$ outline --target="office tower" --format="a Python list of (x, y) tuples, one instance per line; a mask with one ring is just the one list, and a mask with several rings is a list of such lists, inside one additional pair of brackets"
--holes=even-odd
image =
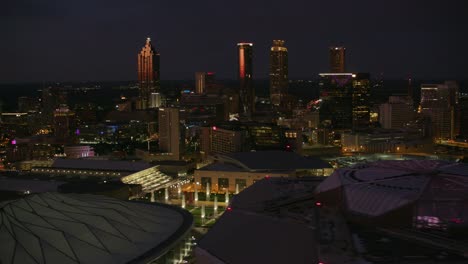
[(240, 114), (245, 117), (250, 117), (255, 110), (255, 96), (253, 84), (253, 78), (252, 74), (253, 70), (252, 66), (253, 50), (253, 43), (238, 43), (238, 55), (239, 77), (240, 87), (239, 91), (240, 99)]
[(162, 103), (162, 98), (160, 93), (154, 92), (150, 94), (150, 97), (149, 108), (156, 108), (161, 107)]
[(180, 139), (181, 135), (180, 130), (180, 123), (179, 108), (160, 108), (158, 116), (159, 126), (159, 145), (160, 151), (166, 153), (170, 153), (177, 161), (180, 157), (180, 146), (181, 148)]
[(321, 73), (319, 84), (321, 90), (320, 94), (321, 103), (319, 112), (320, 118), (320, 122), (330, 124), (333, 129), (352, 129), (364, 128), (368, 126), (370, 119), (370, 109), (369, 105), (370, 87), (369, 74), (365, 73)]
[(195, 92), (199, 94), (205, 94), (203, 93), (214, 94), (218, 94), (219, 92), (218, 87), (216, 87), (215, 78), (215, 73), (213, 72), (196, 72), (195, 75)]
[(345, 51), (346, 51), (345, 47), (331, 47), (329, 48), (330, 54), (330, 72), (335, 73), (344, 73), (345, 71)]
[(160, 55), (155, 50), (151, 44), (151, 39), (147, 37), (146, 43), (138, 55), (138, 77), (140, 93), (140, 109), (146, 109), (151, 107), (150, 102), (151, 94), (154, 93), (159, 92), (160, 88)]
[(357, 129), (368, 128), (370, 121), (370, 107), (369, 103), (370, 99), (370, 81), (369, 74), (365, 73), (358, 73), (353, 75), (352, 86), (352, 96), (353, 118), (353, 129)]
[(71, 137), (75, 135), (76, 126), (75, 113), (69, 109), (67, 105), (60, 105), (60, 107), (54, 111), (54, 134), (57, 139), (61, 142), (68, 141)]
[(431, 119), (433, 130), (433, 136), (435, 140), (454, 139), (457, 133), (457, 126), (459, 127), (458, 123), (456, 119), (458, 107), (458, 86), (452, 82), (447, 82), (443, 84), (425, 84), (421, 85), (421, 113), (425, 116)]
[(206, 92), (206, 72), (196, 72), (195, 75), (195, 92), (198, 94), (202, 94)]
[(468, 139), (468, 95), (466, 95), (461, 97), (460, 98), (459, 102), (460, 108), (460, 134), (462, 138), (467, 139)]
[(386, 129), (394, 129), (406, 127), (404, 126), (414, 119), (414, 112), (413, 101), (411, 97), (407, 96), (390, 96), (388, 102), (380, 105), (379, 108), (379, 121), (382, 127)]
[(284, 103), (283, 101), (287, 94), (288, 86), (288, 51), (284, 44), (285, 44), (285, 40), (273, 40), (273, 44), (271, 48), (270, 55), (270, 99), (272, 105), (277, 106)]

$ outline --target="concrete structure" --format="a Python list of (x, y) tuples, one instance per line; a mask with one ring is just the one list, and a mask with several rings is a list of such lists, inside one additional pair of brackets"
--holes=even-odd
[(258, 151), (256, 152), (246, 152), (223, 154), (218, 154), (212, 157), (216, 161), (209, 165), (196, 170), (194, 176), (195, 187), (199, 190), (204, 190), (208, 183), (212, 190), (210, 191), (223, 193), (227, 191), (232, 193), (236, 191), (236, 185), (241, 190), (264, 178), (278, 177), (322, 176), (331, 174), (332, 168), (330, 164), (319, 159), (303, 157), (293, 152), (279, 151)]
[[(197, 244), (195, 252), (196, 263), (320, 263), (317, 232), (314, 228), (314, 207), (310, 205), (312, 199), (310, 191), (322, 180), (318, 178), (298, 179), (271, 178), (261, 180), (233, 197), (229, 210), (225, 212), (217, 222)], [(345, 263), (343, 262), (328, 262), (332, 263)]]
[(285, 40), (273, 40), (273, 44), (270, 50), (270, 98), (271, 104), (275, 106), (279, 106), (285, 103), (284, 101), (288, 91), (288, 51), (284, 44), (285, 44)]
[(151, 39), (147, 37), (146, 43), (138, 55), (138, 77), (140, 93), (140, 109), (146, 109), (150, 107), (151, 95), (153, 93), (159, 92), (160, 88), (160, 55), (153, 47), (151, 43)]
[(78, 194), (43, 193), (29, 196), (18, 200), (7, 201), (0, 203), (0, 213), (2, 221), (0, 225), (0, 235), (2, 239), (0, 246), (0, 263), (18, 264), (23, 263), (166, 263), (183, 260), (190, 249), (187, 243), (191, 244), (190, 232), (193, 222), (191, 214), (184, 210), (170, 206), (158, 204), (127, 202), (103, 196)]

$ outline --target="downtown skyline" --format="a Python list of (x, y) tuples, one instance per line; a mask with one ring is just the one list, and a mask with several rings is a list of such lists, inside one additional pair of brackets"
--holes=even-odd
[[(69, 81), (116, 81), (137, 79), (135, 53), (140, 50), (142, 40), (150, 36), (155, 47), (161, 54), (161, 80), (192, 79), (196, 71), (214, 71), (219, 79), (236, 79), (236, 42), (254, 42), (253, 71), (256, 79), (267, 79), (269, 67), (269, 48), (273, 39), (284, 39), (288, 45), (290, 78), (317, 78), (317, 73), (328, 71), (328, 47), (333, 46), (344, 46), (347, 50), (347, 70), (354, 72), (370, 72), (373, 77), (382, 76), (389, 79), (401, 79), (410, 76), (419, 79), (466, 79), (468, 50), (464, 48), (468, 45), (468, 38), (462, 33), (468, 21), (462, 15), (461, 1), (407, 3), (403, 1), (381, 4), (370, 1), (322, 3), (317, 4), (298, 1), (281, 6), (276, 2), (251, 3), (244, 11), (242, 1), (237, 4), (230, 3), (220, 6), (216, 1), (204, 1), (198, 4), (186, 3), (187, 8), (181, 9), (174, 3), (164, 3), (158, 9), (154, 3), (147, 2), (131, 5), (122, 1), (114, 1), (108, 10), (105, 2), (55, 3), (50, 0), (34, 5), (36, 11), (26, 10), (33, 5), (32, 1), (24, 0), (8, 4), (2, 12), (0, 29), (8, 39), (0, 44), (3, 62), (0, 66), (0, 82)], [(427, 17), (439, 17), (435, 21)], [(352, 6), (356, 12), (348, 11)]]

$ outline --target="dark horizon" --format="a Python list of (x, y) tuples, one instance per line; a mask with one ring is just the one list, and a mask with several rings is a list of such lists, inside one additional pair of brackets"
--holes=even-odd
[(137, 77), (137, 54), (144, 45), (146, 37), (151, 37), (156, 50), (161, 53), (161, 80), (191, 80), (196, 71), (214, 71), (219, 79), (237, 79), (236, 42), (247, 41), (254, 43), (254, 79), (264, 79), (268, 78), (269, 50), (273, 39), (284, 39), (289, 52), (289, 70), (291, 79), (314, 78), (320, 72), (328, 72), (328, 46), (341, 45), (346, 47), (347, 72), (370, 72), (374, 79), (382, 73), (385, 79), (404, 79), (410, 76), (415, 79), (467, 79), (468, 37), (465, 33), (468, 24), (461, 1), (395, 1), (383, 3), (367, 0), (349, 2), (343, 0), (330, 3), (312, 3), (305, 1), (294, 1), (287, 4), (277, 1), (222, 3), (210, 0), (184, 3), (181, 9), (181, 3), (158, 3), (147, 1), (131, 4), (125, 1), (95, 1), (86, 0), (74, 3), (46, 0), (39, 3), (29, 0), (9, 1), (0, 12), (0, 28), (4, 33), (5, 41), (0, 42), (0, 50), (3, 62), (0, 66), (0, 82), (5, 83), (80, 80), (106, 81), (131, 80)]

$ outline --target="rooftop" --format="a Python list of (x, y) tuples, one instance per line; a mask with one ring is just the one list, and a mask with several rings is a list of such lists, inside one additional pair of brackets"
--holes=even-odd
[(156, 256), (164, 253), (167, 246), (167, 242), (172, 240), (189, 230), (192, 222), (191, 216), (186, 215), (177, 209), (163, 205), (142, 203), (126, 202), (102, 196), (78, 194), (45, 193), (28, 196), (22, 199), (0, 203), (1, 222), (0, 227), (0, 263), (126, 263), (132, 261), (139, 261), (146, 256)]
[(240, 166), (252, 171), (263, 170), (267, 170), (271, 171), (278, 170), (288, 171), (289, 170), (312, 169), (332, 168), (332, 166), (326, 162), (320, 159), (311, 157), (303, 157), (293, 152), (279, 151), (259, 151), (255, 152), (240, 152), (236, 153), (220, 154), (215, 157), (224, 162), (229, 162), (236, 163)]
[(139, 161), (130, 161), (108, 160), (82, 159), (56, 159), (52, 165), (52, 168), (63, 168), (74, 169), (97, 170), (122, 171), (132, 172), (136, 172), (144, 170), (149, 168), (152, 166), (148, 163)]

